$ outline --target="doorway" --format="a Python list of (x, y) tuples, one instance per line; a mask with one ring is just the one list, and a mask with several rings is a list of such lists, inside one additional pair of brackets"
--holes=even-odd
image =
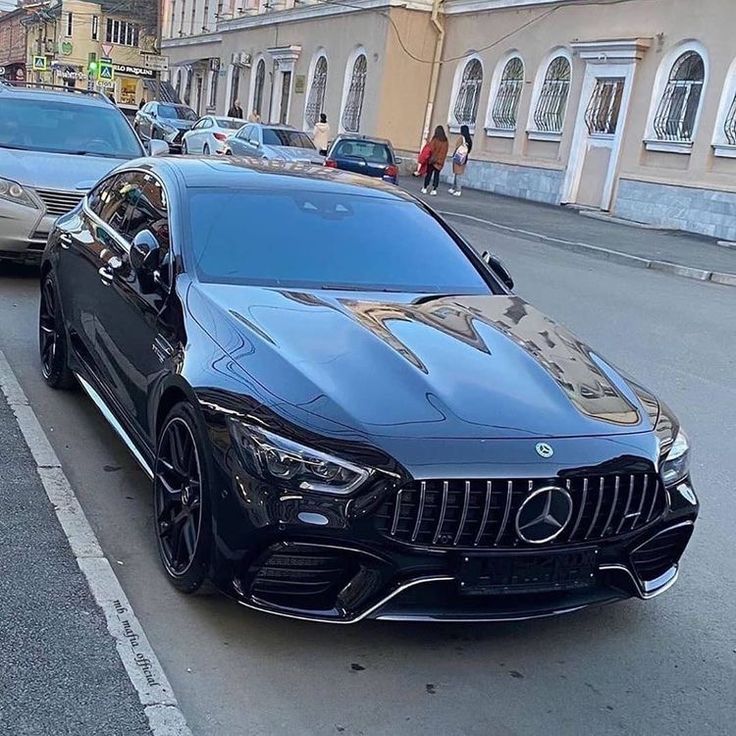
[(281, 90), (280, 108), (279, 117), (279, 122), (285, 125), (288, 121), (289, 106), (291, 90), (292, 71), (282, 71)]

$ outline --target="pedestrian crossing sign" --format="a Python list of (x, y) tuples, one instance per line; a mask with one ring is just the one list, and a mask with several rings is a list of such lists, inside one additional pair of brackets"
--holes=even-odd
[(47, 71), (47, 57), (42, 55), (37, 55), (33, 57), (33, 71)]
[(114, 72), (112, 63), (106, 62), (100, 62), (98, 66), (98, 80), (114, 81)]

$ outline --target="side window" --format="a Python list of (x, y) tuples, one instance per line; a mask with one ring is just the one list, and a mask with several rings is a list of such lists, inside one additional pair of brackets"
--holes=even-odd
[(213, 127), (213, 120), (208, 118), (203, 121), (202, 127), (206, 129)]
[(87, 196), (87, 203), (90, 210), (99, 217), (105, 201), (104, 196), (116, 177), (113, 177), (100, 182), (97, 186), (91, 190)]
[(132, 172), (127, 172), (111, 178), (101, 192), (97, 209), (94, 209), (95, 213), (117, 233), (122, 235), (128, 207), (131, 188), (131, 180), (136, 175)]
[(130, 181), (127, 197), (129, 204), (129, 209), (124, 231), (122, 235), (131, 243), (136, 235), (143, 230), (150, 230), (156, 237), (160, 245), (163, 257), (167, 255), (170, 248), (168, 214), (168, 207), (165, 190), (159, 180), (151, 174), (135, 172)]
[(250, 134), (252, 129), (252, 125), (246, 125), (238, 131), (237, 137), (246, 141), (250, 139)]

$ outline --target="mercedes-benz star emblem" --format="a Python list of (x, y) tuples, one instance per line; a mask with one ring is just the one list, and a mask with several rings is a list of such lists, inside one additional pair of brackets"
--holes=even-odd
[(524, 501), (519, 509), (516, 519), (516, 531), (520, 539), (531, 544), (542, 544), (553, 540), (561, 534), (569, 522), (573, 514), (573, 503), (569, 493), (565, 489), (553, 486), (538, 489), (530, 494)]
[(535, 448), (538, 455), (543, 458), (547, 459), (553, 456), (554, 452), (553, 448), (549, 444), (542, 442), (537, 443)]

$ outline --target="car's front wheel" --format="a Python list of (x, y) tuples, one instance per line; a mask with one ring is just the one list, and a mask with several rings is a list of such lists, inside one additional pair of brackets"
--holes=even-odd
[(58, 292), (53, 275), (49, 272), (42, 281), (39, 314), (39, 351), (41, 363), (42, 376), (47, 384), (54, 389), (64, 389), (71, 388), (74, 384), (74, 376), (68, 365), (68, 345), (58, 298)]
[(164, 568), (172, 585), (182, 592), (189, 594), (197, 592), (206, 582), (212, 546), (211, 514), (209, 498), (209, 457), (206, 443), (193, 410), (188, 404), (180, 403), (173, 408), (166, 419), (158, 440), (154, 472), (154, 516), (157, 545)]

